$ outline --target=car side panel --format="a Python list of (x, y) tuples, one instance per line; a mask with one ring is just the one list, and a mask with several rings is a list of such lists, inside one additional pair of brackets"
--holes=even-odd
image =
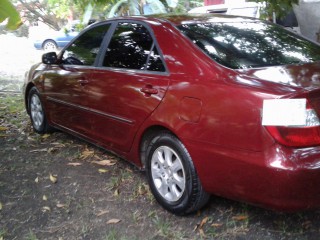
[(88, 116), (87, 111), (84, 107), (87, 101), (87, 97), (83, 89), (83, 83), (89, 79), (91, 74), (89, 69), (73, 66), (52, 65), (47, 70), (40, 78), (43, 83), (43, 91), (42, 93), (46, 102), (48, 117), (53, 124), (83, 135), (87, 134), (92, 123), (90, 118)]
[[(142, 123), (154, 110), (158, 106), (165, 94), (169, 83), (169, 78), (166, 74), (158, 73), (149, 73), (141, 71), (118, 70), (112, 69), (102, 68), (91, 72), (91, 79), (88, 84), (84, 87), (85, 94), (87, 99), (86, 106), (90, 110), (88, 113), (92, 123), (90, 129), (90, 137), (105, 144), (110, 148), (123, 152), (126, 152), (130, 150), (134, 137)], [(144, 88), (149, 88), (157, 91), (155, 94), (147, 94), (141, 91)]]

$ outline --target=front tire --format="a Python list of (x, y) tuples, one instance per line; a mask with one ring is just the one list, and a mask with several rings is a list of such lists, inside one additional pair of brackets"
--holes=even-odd
[(40, 96), (38, 91), (34, 86), (30, 91), (28, 95), (28, 107), (30, 115), (31, 122), (35, 132), (42, 134), (52, 131), (52, 129), (49, 124), (48, 124), (43, 105), (41, 101)]
[(196, 171), (191, 158), (187, 150), (180, 140), (168, 132), (162, 132), (151, 140), (147, 150), (147, 177), (152, 192), (156, 199), (164, 208), (173, 213), (179, 215), (184, 215), (198, 210), (206, 204), (210, 196), (203, 189), (200, 180), (197, 175)]

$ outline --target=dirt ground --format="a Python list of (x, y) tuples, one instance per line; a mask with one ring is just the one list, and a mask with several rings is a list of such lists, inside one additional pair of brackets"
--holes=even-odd
[[(0, 88), (0, 240), (15, 239), (25, 239), (29, 240), (42, 239), (134, 239), (257, 239), (320, 239), (320, 210), (288, 214), (275, 212), (218, 197), (212, 196), (207, 206), (200, 212), (184, 217), (179, 217), (171, 214), (162, 209), (154, 199), (149, 190), (144, 172), (140, 171), (128, 163), (105, 151), (59, 131), (49, 135), (38, 135), (32, 131), (29, 119), (24, 109), (21, 93), (6, 93), (5, 76), (10, 76), (8, 83), (17, 77), (13, 74), (1, 68), (3, 89)], [(1, 63), (11, 65), (2, 58)], [(15, 72), (19, 78), (23, 74)], [(25, 69), (21, 65), (19, 69)]]

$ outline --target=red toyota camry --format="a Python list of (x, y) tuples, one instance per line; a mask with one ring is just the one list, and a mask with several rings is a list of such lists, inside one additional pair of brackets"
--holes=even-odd
[(44, 53), (42, 62), (33, 66), (27, 74), (24, 91), (26, 108), (35, 131), (41, 134), (56, 129), (70, 133), (117, 154), (146, 171), (150, 187), (157, 201), (166, 209), (176, 214), (187, 214), (203, 207), (211, 194), (247, 202), (268, 208), (290, 211), (320, 207), (320, 46), (315, 43), (273, 24), (255, 19), (220, 15), (190, 15), (164, 16), (116, 18), (91, 25), (84, 30), (57, 55), (53, 53)]

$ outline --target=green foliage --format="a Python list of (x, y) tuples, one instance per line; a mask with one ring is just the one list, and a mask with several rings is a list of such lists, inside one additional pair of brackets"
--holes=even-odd
[(21, 19), (19, 14), (15, 8), (9, 0), (0, 0), (0, 23), (8, 19), (8, 21), (6, 27), (9, 30), (16, 30), (22, 23)]
[(251, 0), (258, 3), (264, 3), (266, 4), (265, 7), (262, 12), (262, 16), (271, 18), (273, 15), (273, 13), (275, 13), (277, 18), (280, 18), (285, 16), (291, 11), (294, 4), (299, 4), (299, 0)]

